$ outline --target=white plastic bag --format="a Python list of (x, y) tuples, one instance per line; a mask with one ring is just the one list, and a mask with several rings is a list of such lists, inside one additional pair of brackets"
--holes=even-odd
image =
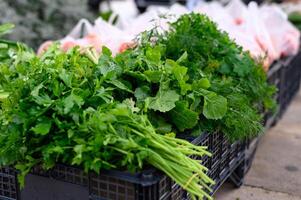
[(125, 43), (131, 42), (133, 38), (131, 35), (108, 23), (102, 19), (100, 18), (98, 18), (95, 22), (94, 29), (97, 35), (100, 36), (103, 45), (107, 47), (111, 50), (113, 54), (115, 54), (120, 51), (121, 46)]
[(229, 15), (233, 18), (233, 20), (236, 25), (239, 25), (245, 22), (247, 16), (248, 10), (246, 5), (240, 0), (231, 0), (227, 5), (225, 8), (225, 9)]
[[(100, 39), (95, 33), (94, 27), (85, 19), (81, 19), (73, 29), (63, 38), (59, 40), (61, 47), (62, 51), (66, 51), (71, 48), (76, 46), (85, 47), (93, 46), (94, 47), (99, 51), (101, 46), (101, 42)], [(38, 55), (44, 52), (53, 42), (51, 41), (45, 41), (40, 47), (38, 51)]]
[[(121, 46), (124, 50), (125, 46), (124, 45), (131, 41), (133, 37), (128, 34), (124, 31), (122, 31), (100, 18), (94, 21), (94, 25), (90, 24), (86, 19), (81, 19), (73, 29), (72, 29), (67, 36), (59, 40), (62, 50), (65, 51), (73, 47), (78, 46), (81, 48), (86, 48), (93, 47), (96, 51), (101, 52), (103, 46), (107, 47), (111, 50), (113, 54), (119, 53)], [(52, 44), (52, 41), (47, 41), (41, 45), (37, 53), (40, 54)]]
[(252, 2), (248, 5), (248, 14), (246, 18), (246, 22), (244, 23), (244, 27), (246, 32), (254, 37), (256, 41), (263, 51), (267, 53), (267, 55), (268, 63), (271, 64), (272, 62), (280, 57), (280, 52), (277, 52), (268, 30), (269, 27), (267, 26), (266, 25), (261, 17), (260, 11), (257, 4), (258, 3)]
[(76, 39), (83, 37), (83, 36), (88, 34), (92, 32), (94, 32), (93, 25), (86, 19), (81, 19), (72, 30), (68, 33), (66, 37), (70, 37)]
[(131, 35), (136, 36), (142, 32), (145, 31), (150, 30), (156, 27), (158, 27), (158, 31), (163, 31), (168, 29), (169, 27), (169, 23), (175, 21), (181, 15), (189, 12), (185, 7), (179, 4), (175, 4), (169, 8), (161, 7), (155, 6), (157, 7), (149, 7), (147, 11), (131, 21), (130, 25), (124, 28), (124, 29), (127, 33)]
[(95, 29), (91, 23), (87, 20), (85, 19), (81, 19), (77, 24), (69, 33), (66, 37), (60, 40), (61, 46), (61, 48), (65, 51), (73, 47), (78, 46), (82, 48), (90, 47), (94, 47), (97, 51), (101, 51), (102, 41), (101, 43), (101, 38), (96, 33)]
[(194, 12), (199, 12), (197, 13), (205, 14), (213, 21), (218, 24), (218, 28), (224, 31), (229, 32), (232, 28), (234, 25), (232, 17), (227, 13), (225, 9), (221, 4), (217, 2), (213, 2), (209, 3), (201, 2), (203, 3), (198, 4), (195, 9)]
[(287, 16), (281, 9), (276, 6), (264, 6), (260, 8), (261, 18), (268, 29), (267, 30), (271, 38), (273, 44), (277, 52), (280, 56), (285, 56), (294, 55), (298, 53), (300, 42), (300, 32), (288, 21)]

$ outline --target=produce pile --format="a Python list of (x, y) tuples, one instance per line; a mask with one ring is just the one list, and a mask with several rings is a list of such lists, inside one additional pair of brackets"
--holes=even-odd
[[(164, 7), (152, 7), (144, 13), (133, 18), (129, 18), (119, 17), (114, 26), (100, 19), (96, 20), (92, 26), (89, 22), (82, 20), (74, 30), (64, 38), (60, 40), (63, 49), (71, 48), (77, 45), (82, 46), (92, 45), (97, 48), (101, 45), (105, 45), (111, 49), (113, 53), (122, 51), (132, 39), (145, 30), (150, 30), (157, 26), (164, 30), (168, 29), (170, 20), (176, 21), (182, 14), (187, 14), (192, 11), (196, 13), (206, 14), (212, 20), (217, 23), (220, 29), (227, 32), (230, 38), (234, 40), (238, 44), (243, 47), (244, 51), (249, 51), (253, 58), (263, 60), (263, 66), (266, 71), (273, 62), (283, 57), (296, 55), (299, 50), (300, 42), (300, 32), (288, 19), (287, 14), (283, 12), (279, 6), (275, 5), (268, 5), (258, 6), (256, 2), (252, 2), (247, 6), (240, 0), (231, 0), (226, 6), (217, 1), (207, 2), (201, 2), (197, 5), (188, 9), (184, 5), (176, 4), (168, 8)], [(85, 25), (87, 33), (84, 38), (78, 38), (79, 28), (81, 22)], [(41, 50), (47, 47), (51, 42), (47, 42), (41, 46)], [(299, 19), (295, 17), (295, 21)]]
[[(224, 133), (232, 141), (246, 139), (261, 133), (263, 129), (261, 110), (274, 108), (275, 103), (271, 98), (276, 89), (266, 83), (266, 75), (260, 63), (253, 60), (248, 52), (245, 52), (231, 40), (225, 32), (219, 31), (216, 25), (205, 16), (191, 13), (181, 16), (178, 20), (172, 23), (167, 31), (160, 31), (156, 28), (142, 33), (131, 47), (113, 57), (110, 49), (103, 47), (100, 54), (95, 48), (86, 48), (74, 47), (65, 52), (60, 48), (59, 44), (52, 44), (40, 57), (24, 45), (2, 40), (0, 44), (0, 146), (0, 165), (13, 165), (20, 170), (19, 180), (23, 183), (25, 175), (36, 165), (41, 165), (46, 169), (50, 169), (57, 163), (82, 166), (86, 171), (93, 170), (98, 172), (102, 169), (114, 169), (136, 171), (151, 165), (161, 170), (189, 192), (193, 198), (211, 198), (207, 193), (214, 182), (205, 174), (207, 170), (199, 160), (191, 159), (191, 155), (203, 156), (211, 154), (204, 147), (196, 146), (174, 136), (179, 133), (186, 135), (198, 135), (205, 131), (211, 132), (218, 131)], [(6, 32), (8, 26), (0, 26), (0, 32)]]

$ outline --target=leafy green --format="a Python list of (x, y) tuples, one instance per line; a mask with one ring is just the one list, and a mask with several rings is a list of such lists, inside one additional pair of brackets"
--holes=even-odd
[[(88, 56), (81, 54), (80, 50), (76, 48), (67, 53), (61, 52), (57, 46), (52, 46), (42, 57), (38, 57), (31, 51), (22, 50), (15, 52), (15, 56), (10, 58), (9, 62), (0, 62), (1, 93), (0, 110), (0, 146), (0, 162), (1, 166), (6, 165), (14, 165), (20, 172), (18, 178), (22, 187), (25, 177), (35, 165), (40, 165), (45, 169), (50, 169), (57, 163), (82, 166), (86, 171), (93, 170), (98, 173), (103, 169), (117, 169), (122, 170), (137, 171), (148, 165), (152, 165), (165, 173), (195, 197), (212, 199), (204, 190), (214, 183), (206, 174), (206, 168), (201, 165), (199, 161), (191, 159), (190, 155), (202, 156), (211, 154), (206, 151), (206, 147), (196, 146), (184, 140), (174, 138), (170, 124), (163, 119), (156, 117), (156, 123), (152, 124), (148, 119), (149, 117), (136, 104), (149, 100), (149, 109), (158, 110), (165, 112), (169, 111), (176, 107), (176, 103), (180, 97), (176, 90), (169, 90), (169, 82), (160, 83), (160, 88), (156, 93), (147, 86), (134, 87), (136, 83), (129, 81), (118, 62), (108, 54), (103, 54), (97, 63)], [(167, 134), (162, 136), (158, 132)]]
[[(275, 107), (275, 103), (272, 97), (275, 91), (274, 87), (267, 84), (266, 75), (260, 63), (256, 63), (251, 57), (248, 52), (244, 52), (241, 47), (235, 44), (228, 36), (225, 32), (220, 31), (214, 23), (209, 20), (207, 16), (196, 14), (188, 14), (182, 16), (175, 22), (171, 24), (170, 30), (163, 34), (158, 34), (154, 31), (150, 37), (157, 37), (161, 46), (164, 46), (165, 54), (160, 56), (176, 60), (184, 54), (186, 58), (181, 60), (181, 66), (187, 67), (187, 74), (189, 78), (186, 82), (192, 84), (192, 88), (193, 94), (188, 94), (190, 100), (184, 98), (189, 103), (189, 107), (196, 109), (203, 105), (202, 113), (206, 119), (199, 122), (204, 131), (215, 131), (212, 129), (218, 129), (225, 133), (230, 139), (235, 140), (251, 137), (261, 132), (262, 128), (261, 122), (262, 118), (260, 108), (264, 105), (266, 110)], [(199, 90), (201, 89), (209, 91), (202, 95), (204, 99), (200, 99), (195, 95), (200, 95)], [(233, 124), (241, 123), (237, 126)], [(209, 121), (211, 119), (216, 121)]]
[(49, 133), (51, 126), (51, 121), (47, 120), (46, 120), (44, 121), (43, 121), (39, 123), (35, 126), (32, 129), (32, 131), (36, 134), (38, 134), (45, 135)]
[(7, 23), (7, 24), (0, 25), (0, 36), (1, 36), (10, 32), (14, 27), (14, 25), (12, 24)]
[(185, 101), (183, 102), (180, 101), (176, 103), (176, 107), (169, 112), (168, 115), (171, 120), (180, 131), (184, 131), (186, 129), (190, 129), (192, 128), (198, 123), (199, 117), (198, 113), (191, 110), (186, 106), (188, 106)]
[(213, 94), (215, 93), (210, 93), (210, 95), (207, 95), (204, 99), (204, 108), (203, 113), (206, 118), (211, 119), (221, 119), (226, 114), (227, 108), (227, 99), (224, 97), (219, 95)]
[(179, 99), (180, 96), (173, 90), (168, 90), (160, 89), (155, 97), (150, 97), (149, 99), (150, 103), (149, 104), (149, 108), (155, 110), (162, 112), (166, 112), (171, 110), (172, 109), (176, 106), (175, 104)]
[(0, 41), (0, 107), (0, 165), (14, 165), (20, 172), (19, 179), (21, 183), (34, 165), (41, 165), (46, 169), (51, 169), (57, 162), (82, 166), (86, 171), (116, 168), (122, 170), (138, 171), (148, 164), (160, 169), (189, 192), (192, 198), (211, 198), (205, 191), (214, 182), (205, 175), (206, 168), (189, 156), (194, 155), (201, 157), (209, 154), (205, 147), (195, 146), (186, 141), (175, 138), (176, 133), (183, 132), (188, 133), (195, 129), (194, 134), (203, 131), (220, 131), (232, 140), (249, 138), (259, 134), (262, 130), (260, 108), (271, 109), (275, 103), (271, 98), (276, 89), (268, 85), (265, 74), (260, 64), (255, 61), (229, 38), (226, 33), (219, 31), (215, 24), (205, 16), (192, 13), (181, 17), (171, 25), (169, 30), (161, 34), (155, 30), (147, 31), (140, 36), (137, 47), (130, 49), (113, 57), (111, 51), (104, 47), (100, 56), (92, 50), (82, 52), (77, 47), (65, 53), (60, 51), (58, 45), (54, 44), (40, 57), (36, 56), (33, 51), (22, 45), (5, 41)]

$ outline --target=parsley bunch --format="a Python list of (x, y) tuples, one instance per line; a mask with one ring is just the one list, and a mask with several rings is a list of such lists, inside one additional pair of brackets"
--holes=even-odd
[(0, 146), (0, 166), (14, 165), (20, 172), (18, 176), (20, 183), (24, 186), (24, 178), (34, 166), (41, 165), (45, 169), (50, 169), (57, 163), (62, 163), (81, 166), (87, 171), (93, 170), (98, 173), (103, 169), (114, 169), (136, 171), (151, 165), (161, 170), (189, 192), (193, 198), (211, 198), (207, 193), (209, 186), (214, 183), (206, 174), (207, 169), (197, 160), (192, 159), (190, 155), (203, 156), (211, 154), (206, 151), (206, 147), (196, 146), (184, 140), (175, 138), (173, 133), (162, 135), (157, 133), (146, 115), (142, 113), (131, 98), (126, 98), (133, 93), (127, 83), (119, 78), (123, 72), (122, 68), (115, 63), (108, 49), (103, 49), (103, 54), (98, 61), (92, 49), (83, 54), (76, 48), (67, 53), (61, 52), (56, 44), (50, 48), (42, 57), (38, 57), (31, 51), (21, 48), (11, 51), (9, 61), (0, 61)]

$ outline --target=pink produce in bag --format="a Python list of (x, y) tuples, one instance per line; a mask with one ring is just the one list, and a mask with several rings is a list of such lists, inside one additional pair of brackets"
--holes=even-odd
[(268, 30), (269, 26), (266, 26), (266, 25), (261, 17), (260, 11), (257, 4), (258, 3), (252, 2), (248, 4), (248, 14), (246, 18), (246, 22), (244, 24), (246, 32), (254, 37), (258, 44), (261, 48), (267, 55), (268, 63), (271, 64), (272, 62), (280, 57), (280, 52), (278, 52), (274, 45), (274, 44)]
[(122, 46), (125, 44), (131, 43), (134, 36), (133, 36), (129, 34), (125, 31), (123, 31), (116, 27), (111, 24), (107, 23), (107, 22), (100, 18), (99, 18), (93, 23), (95, 23), (94, 30), (99, 37), (101, 38), (102, 42), (102, 44), (110, 49), (114, 55), (120, 51)]
[(224, 9), (228, 12), (227, 13), (231, 15), (235, 24), (238, 25), (243, 24), (245, 21), (248, 14), (247, 6), (240, 0), (231, 0)]
[(281, 9), (276, 6), (264, 6), (260, 8), (261, 17), (266, 27), (270, 27), (267, 30), (271, 38), (273, 44), (279, 56), (285, 56), (294, 55), (298, 53), (300, 42), (300, 32), (288, 21), (287, 16)]
[[(92, 46), (93, 47), (100, 52), (101, 48), (101, 42), (100, 37), (96, 34), (92, 25), (85, 19), (81, 19), (74, 28), (70, 31), (68, 35), (62, 39), (59, 40), (61, 47), (62, 51), (66, 51), (76, 46), (83, 48)], [(51, 41), (45, 41), (40, 47), (38, 51), (39, 55), (43, 53), (53, 42)]]

